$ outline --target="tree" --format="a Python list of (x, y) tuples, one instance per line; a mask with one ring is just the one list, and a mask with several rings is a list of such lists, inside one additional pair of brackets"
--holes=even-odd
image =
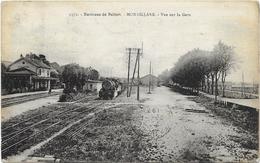
[(70, 91), (72, 91), (75, 86), (78, 87), (80, 84), (80, 77), (81, 79), (80, 69), (81, 69), (79, 65), (74, 63), (70, 64), (68, 64), (64, 66), (64, 69), (62, 73), (62, 78), (64, 82), (66, 85), (66, 89)]
[(68, 64), (63, 67), (62, 76), (63, 81), (66, 85), (67, 89), (70, 93), (72, 91), (75, 86), (77, 89), (78, 90), (82, 90), (84, 85), (86, 81), (87, 80), (91, 79), (92, 80), (97, 80), (99, 77), (99, 73), (97, 70), (90, 68), (92, 67), (85, 68), (78, 65), (79, 64), (71, 63), (73, 64)]
[(209, 52), (198, 49), (192, 49), (194, 50), (190, 51), (181, 57), (178, 61), (175, 66), (171, 71), (171, 77), (174, 82), (177, 83), (182, 86), (189, 87), (193, 89), (197, 89), (197, 92), (201, 84), (205, 77), (205, 75), (209, 70), (207, 63), (207, 56)]
[(59, 76), (59, 74), (54, 71), (51, 71), (50, 73), (50, 77), (54, 78), (58, 78)]
[(94, 80), (98, 80), (99, 78), (99, 72), (97, 70), (93, 69), (90, 70), (89, 79)]
[[(171, 68), (169, 73), (172, 81), (182, 87), (187, 87), (192, 89), (197, 89), (197, 92), (201, 88), (202, 90), (206, 90), (209, 94), (211, 87), (211, 94), (215, 94), (215, 102), (217, 101), (218, 91), (218, 82), (221, 76), (223, 96), (225, 95), (225, 83), (226, 77), (229, 72), (235, 65), (235, 60), (233, 47), (224, 44), (223, 42), (219, 41), (214, 47), (213, 51), (206, 51), (198, 49), (194, 49), (186, 53), (185, 55), (181, 56), (173, 68)], [(159, 76), (163, 77), (164, 72)], [(211, 84), (209, 83), (211, 79)]]
[(229, 72), (232, 68), (234, 68), (235, 63), (236, 63), (235, 59), (235, 55), (234, 48), (230, 46), (224, 44), (223, 42), (219, 41), (219, 42), (215, 47), (213, 51), (218, 57), (219, 67), (219, 73), (221, 77), (222, 87), (222, 96), (225, 96), (225, 85), (226, 77)]
[(170, 78), (170, 73), (168, 69), (164, 70), (159, 76), (158, 74), (159, 79), (165, 83), (169, 83), (168, 82)]

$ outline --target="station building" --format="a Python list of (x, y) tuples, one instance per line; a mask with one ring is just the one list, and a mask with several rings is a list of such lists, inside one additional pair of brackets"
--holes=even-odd
[(96, 80), (89, 80), (91, 79), (85, 81), (85, 85), (83, 87), (83, 91), (100, 92), (99, 91), (102, 87), (102, 81)]
[(49, 61), (47, 61), (44, 55), (38, 55), (30, 53), (31, 54), (26, 54), (26, 56), (21, 55), (19, 59), (13, 62), (7, 67), (7, 72), (6, 70), (5, 74), (6, 88), (10, 93), (14, 93), (32, 91), (48, 90), (51, 86), (51, 82), (59, 79), (50, 77), (51, 72), (57, 70), (54, 70), (54, 69), (45, 63)]

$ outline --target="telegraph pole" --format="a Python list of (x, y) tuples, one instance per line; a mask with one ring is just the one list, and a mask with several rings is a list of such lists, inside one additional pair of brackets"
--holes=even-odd
[(127, 48), (129, 49), (128, 63), (128, 70), (127, 83), (127, 97), (131, 96), (129, 94), (129, 82), (130, 70), (130, 66), (131, 52), (131, 48)]
[(244, 76), (244, 72), (242, 72), (242, 95), (244, 98), (245, 94), (245, 89)]
[(137, 54), (138, 59), (137, 62), (138, 60), (138, 65), (137, 78), (138, 85), (137, 86), (137, 100), (139, 100), (139, 93), (140, 89), (139, 91), (140, 87), (139, 89), (140, 82), (140, 78), (139, 74), (140, 68), (140, 49), (138, 49)]
[[(129, 53), (128, 70), (128, 96), (126, 97), (130, 97), (131, 95), (132, 87), (134, 83), (134, 81), (136, 70), (137, 72), (137, 100), (141, 99), (140, 98), (140, 55), (143, 54), (143, 42), (142, 44), (142, 48), (127, 48), (128, 51), (129, 49)], [(130, 78), (129, 80), (130, 69), (130, 58), (131, 53), (135, 52), (137, 51), (136, 59), (134, 67), (133, 74), (130, 85), (130, 89), (129, 87)]]
[[(151, 82), (153, 81), (152, 74), (153, 76), (153, 67), (151, 65), (151, 80), (152, 78)], [(151, 83), (151, 88), (152, 92), (154, 89), (154, 83)]]
[(138, 62), (138, 56), (137, 54), (136, 59), (134, 69), (132, 78), (130, 86), (129, 95), (130, 97), (131, 95), (132, 87), (134, 80), (134, 76), (136, 71), (136, 67)]
[(151, 94), (151, 62), (150, 60), (150, 64), (149, 75), (149, 90), (148, 94)]

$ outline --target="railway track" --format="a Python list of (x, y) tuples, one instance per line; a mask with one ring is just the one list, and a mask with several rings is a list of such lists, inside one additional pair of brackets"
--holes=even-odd
[[(79, 134), (83, 131), (84, 131), (89, 122), (93, 117), (89, 116), (85, 116), (85, 117), (81, 119), (76, 123), (73, 125), (74, 127), (69, 128), (65, 131), (64, 135), (60, 135), (61, 137), (60, 139), (70, 140), (78, 136), (78, 134)], [(62, 144), (65, 145), (65, 146), (70, 144), (70, 141), (63, 141)], [(103, 108), (102, 110), (100, 110), (96, 112), (91, 112), (93, 113), (97, 113), (104, 110)], [(109, 107), (109, 109), (113, 108), (114, 107)], [(101, 105), (105, 103), (107, 102), (103, 102)], [(116, 107), (118, 106), (113, 106)]]
[(18, 97), (10, 98), (2, 99), (1, 104), (2, 108), (7, 107), (13, 105), (22, 103), (34, 100), (41, 98), (52, 96), (60, 94), (60, 92), (52, 92), (51, 94), (45, 93), (36, 94), (32, 95), (27, 95)]
[[(66, 134), (67, 136), (71, 138), (76, 136), (84, 130), (87, 124), (86, 122), (81, 122), (77, 127), (75, 130), (71, 129), (68, 129), (67, 133)], [(109, 109), (115, 108), (119, 106), (112, 106), (114, 107), (109, 107)], [(81, 119), (84, 120), (86, 119)]]
[[(56, 110), (51, 112), (51, 114), (47, 113), (43, 113), (43, 114), (38, 116), (43, 118), (41, 119), (37, 119), (38, 122), (34, 123), (36, 122), (25, 124), (29, 121), (38, 117), (34, 116), (23, 121), (4, 128), (2, 134), (2, 154), (3, 158), (17, 153), (29, 148), (33, 145), (38, 143), (44, 140), (60, 130), (69, 124), (81, 119), (99, 106), (100, 106), (104, 103), (96, 103), (93, 101), (87, 106), (73, 106), (71, 103), (70, 106), (65, 106), (61, 107)], [(86, 97), (73, 102), (73, 104), (81, 101), (86, 100)], [(43, 116), (41, 115), (48, 115), (49, 116)]]
[[(95, 98), (95, 96), (90, 96), (88, 97), (84, 97), (77, 100), (73, 102), (68, 103), (66, 106), (60, 106), (54, 110), (50, 110), (44, 109), (43, 113), (39, 113), (37, 112), (31, 116), (27, 118), (23, 118), (23, 120), (16, 123), (9, 122), (2, 124), (2, 130), (1, 128), (2, 136), (6, 133), (14, 132), (11, 130), (19, 127), (25, 127), (30, 126), (30, 124), (26, 123), (30, 121), (30, 123), (35, 123), (39, 120), (36, 118), (41, 117), (43, 117), (42, 118), (49, 115), (50, 114), (54, 113), (60, 110), (60, 109), (64, 109), (66, 107), (72, 106), (73, 104), (81, 102), (87, 100), (94, 100)], [(33, 121), (35, 120), (36, 122)]]

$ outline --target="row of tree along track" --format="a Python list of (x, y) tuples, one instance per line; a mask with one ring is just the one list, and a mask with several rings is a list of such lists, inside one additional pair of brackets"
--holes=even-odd
[(34, 94), (21, 96), (17, 97), (2, 99), (1, 104), (2, 108), (7, 107), (9, 106), (18, 104), (34, 100), (41, 98), (48, 97), (48, 96), (52, 96), (60, 94), (60, 92), (55, 92), (49, 93), (51, 94), (45, 92), (45, 93)]
[[(49, 106), (44, 108), (40, 108), (36, 110), (31, 114), (24, 114), (10, 120), (2, 124), (2, 157), (5, 158), (8, 156), (14, 155), (27, 149), (45, 140), (61, 130), (70, 124), (82, 119), (86, 116), (92, 112), (98, 107), (104, 104), (104, 102), (93, 100), (97, 97), (93, 96), (89, 96), (70, 103), (61, 103)], [(89, 102), (86, 104), (81, 105), (80, 102)]]

